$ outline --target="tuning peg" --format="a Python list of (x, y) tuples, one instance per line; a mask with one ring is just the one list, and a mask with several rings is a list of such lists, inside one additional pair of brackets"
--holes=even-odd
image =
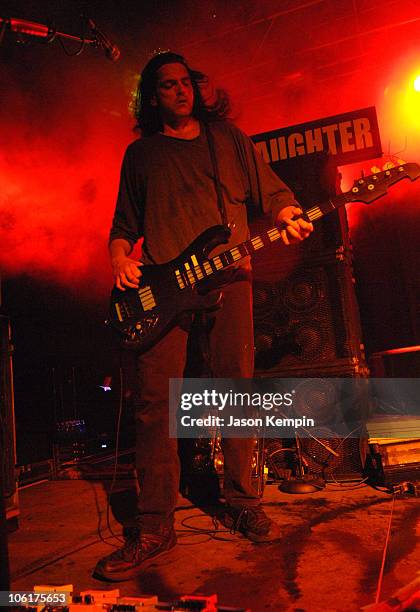
[(384, 170), (388, 170), (395, 167), (395, 164), (393, 162), (389, 161), (385, 163), (382, 168)]
[(377, 166), (372, 166), (371, 168), (371, 172), (372, 174), (376, 174), (381, 172), (381, 169)]

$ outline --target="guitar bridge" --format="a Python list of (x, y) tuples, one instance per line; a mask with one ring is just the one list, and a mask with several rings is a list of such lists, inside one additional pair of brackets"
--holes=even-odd
[(154, 329), (157, 324), (159, 320), (159, 314), (152, 314), (139, 321), (138, 321), (127, 330), (127, 334), (128, 340), (134, 341), (137, 339), (142, 339), (150, 333)]

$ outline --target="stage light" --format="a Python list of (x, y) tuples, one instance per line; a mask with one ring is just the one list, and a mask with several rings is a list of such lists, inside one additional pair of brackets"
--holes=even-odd
[(413, 83), (414, 89), (415, 91), (420, 92), (420, 75), (418, 75), (414, 80), (414, 85)]

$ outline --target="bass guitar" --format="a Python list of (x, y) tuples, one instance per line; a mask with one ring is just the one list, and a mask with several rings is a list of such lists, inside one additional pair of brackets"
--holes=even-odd
[[(143, 352), (149, 349), (175, 325), (180, 314), (187, 311), (211, 310), (217, 307), (221, 299), (221, 291), (205, 292), (206, 280), (216, 278), (224, 269), (261, 249), (269, 246), (281, 238), (282, 226), (273, 227), (267, 231), (212, 257), (208, 256), (214, 248), (229, 241), (230, 229), (218, 224), (206, 230), (198, 237), (175, 259), (163, 264), (142, 266), (138, 288), (122, 291), (114, 287), (110, 301), (110, 313), (108, 322), (119, 334), (124, 345)], [(357, 202), (369, 204), (387, 193), (387, 187), (405, 178), (409, 178), (413, 181), (420, 176), (420, 166), (415, 163), (407, 163), (355, 180), (351, 189), (307, 210), (300, 216), (309, 222), (314, 222), (344, 205)]]

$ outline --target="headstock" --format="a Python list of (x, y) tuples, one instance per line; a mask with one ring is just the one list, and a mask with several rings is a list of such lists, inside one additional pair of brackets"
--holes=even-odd
[[(373, 173), (369, 176), (360, 178), (355, 180), (351, 189), (345, 195), (347, 202), (362, 202), (368, 204), (387, 193), (387, 187), (405, 178), (408, 178), (413, 181), (417, 179), (420, 175), (420, 166), (416, 163), (406, 163), (393, 167), (388, 163), (385, 170)], [(373, 168), (375, 171), (377, 168)]]

